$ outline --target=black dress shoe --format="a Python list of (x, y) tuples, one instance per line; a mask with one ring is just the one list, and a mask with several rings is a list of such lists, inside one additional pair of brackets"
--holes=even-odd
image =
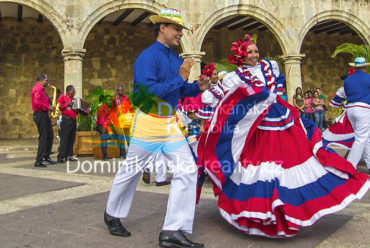
[(34, 167), (38, 167), (43, 168), (47, 167), (47, 165), (42, 163), (43, 162), (36, 162), (34, 165)]
[(114, 235), (120, 236), (127, 237), (131, 236), (131, 234), (121, 223), (119, 218), (112, 217), (110, 216), (105, 212), (104, 215), (104, 221), (108, 228), (111, 234)]
[(142, 177), (142, 181), (146, 184), (150, 184), (150, 178), (151, 172), (149, 171), (144, 170)]
[(202, 244), (197, 243), (193, 242), (186, 238), (186, 237), (180, 229), (179, 231), (173, 232), (164, 232), (162, 231), (159, 236), (159, 245), (162, 247), (166, 247), (170, 248), (174, 247), (181, 248), (204, 248), (204, 245)]
[(164, 181), (162, 182), (156, 182), (156, 186), (162, 186), (171, 184), (171, 182), (169, 181)]
[(58, 159), (57, 162), (60, 163), (65, 163), (65, 162), (64, 158), (60, 158), (62, 159)]
[(45, 158), (44, 161), (48, 162), (50, 164), (56, 164), (57, 162), (53, 160), (49, 157), (47, 158)]
[(73, 157), (69, 157), (68, 160), (69, 161), (78, 161), (78, 159)]

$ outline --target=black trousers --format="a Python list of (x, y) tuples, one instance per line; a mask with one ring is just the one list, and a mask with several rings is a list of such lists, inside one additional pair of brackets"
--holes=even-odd
[(107, 142), (105, 141), (109, 140), (109, 136), (107, 131), (103, 126), (99, 125), (98, 124), (96, 130), (99, 132), (100, 136), (100, 144), (103, 156), (103, 158), (107, 158)]
[(76, 119), (71, 118), (63, 116), (62, 119), (61, 123), (60, 138), (60, 145), (58, 151), (59, 152), (58, 156), (58, 160), (60, 160), (64, 158), (72, 157), (73, 155), (73, 146), (75, 141), (76, 133)]
[(39, 135), (38, 141), (39, 140), (38, 148), (36, 160), (38, 162), (42, 162), (43, 157), (44, 158), (48, 158), (50, 156), (52, 148), (54, 135), (51, 122), (49, 118), (48, 113), (47, 111), (35, 111), (33, 115), (34, 121), (36, 123)]

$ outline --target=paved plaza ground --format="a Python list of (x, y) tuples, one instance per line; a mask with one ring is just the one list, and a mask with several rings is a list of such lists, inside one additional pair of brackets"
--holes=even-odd
[[(103, 221), (103, 214), (114, 174), (113, 167), (105, 167), (98, 164), (95, 171), (89, 164), (94, 164), (94, 159), (90, 157), (81, 157), (79, 162), (51, 165), (44, 169), (33, 167), (37, 142), (33, 139), (27, 140), (0, 140), (0, 248), (9, 247), (61, 247), (65, 248), (74, 247), (108, 247), (147, 248), (158, 247), (158, 235), (163, 223), (170, 186), (156, 187), (153, 181), (149, 186), (140, 181), (137, 189), (129, 217), (122, 223), (132, 232), (132, 236), (128, 238), (116, 237), (110, 235)], [(195, 241), (203, 242), (207, 248), (296, 247), (370, 247), (370, 192), (363, 199), (354, 202), (347, 208), (335, 214), (324, 217), (311, 227), (303, 228), (297, 237), (286, 239), (269, 239), (261, 237), (252, 237), (239, 232), (225, 221), (220, 215), (217, 208), (217, 202), (212, 193), (212, 186), (210, 182), (206, 182), (200, 202), (196, 209), (194, 233), (189, 237)], [(109, 160), (116, 169), (120, 160)], [(366, 166), (362, 163), (359, 167), (359, 171), (366, 172)], [(87, 161), (82, 168), (83, 161)]]

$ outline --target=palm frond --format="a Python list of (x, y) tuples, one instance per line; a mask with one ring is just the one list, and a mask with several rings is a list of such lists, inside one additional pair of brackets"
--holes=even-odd
[(216, 68), (218, 72), (225, 71), (229, 72), (234, 71), (237, 67), (236, 65), (232, 64), (226, 59), (223, 59), (219, 61), (214, 63), (215, 67)]
[[(370, 61), (370, 45), (363, 45), (365, 44), (359, 45), (351, 43), (344, 43), (340, 45), (339, 45), (336, 49), (331, 56), (332, 58), (336, 57), (337, 54), (342, 53), (347, 53), (352, 55), (352, 60), (357, 57), (365, 57), (365, 58), (367, 62)], [(367, 70), (368, 73), (370, 73), (370, 67), (368, 67)]]
[(363, 57), (368, 61), (370, 60), (370, 46), (368, 45), (361, 45), (350, 43), (343, 43), (337, 47), (331, 56), (333, 58), (340, 53), (346, 53), (351, 54), (353, 58), (362, 56)]

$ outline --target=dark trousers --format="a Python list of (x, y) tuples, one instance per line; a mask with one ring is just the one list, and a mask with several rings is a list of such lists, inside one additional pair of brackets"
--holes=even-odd
[(100, 144), (103, 156), (103, 158), (107, 158), (107, 140), (109, 140), (109, 136), (107, 131), (103, 126), (99, 125), (98, 124), (96, 130), (99, 132), (100, 136)]
[(76, 133), (76, 119), (71, 118), (63, 116), (62, 118), (60, 134), (60, 145), (58, 151), (59, 152), (58, 156), (58, 160), (60, 160), (64, 158), (72, 157), (73, 155), (73, 146), (75, 141)]
[(49, 118), (48, 113), (47, 111), (35, 111), (33, 115), (34, 121), (36, 123), (39, 135), (38, 141), (39, 140), (38, 148), (36, 160), (38, 162), (42, 162), (43, 157), (44, 158), (48, 158), (50, 156), (52, 148), (54, 135), (51, 122)]

